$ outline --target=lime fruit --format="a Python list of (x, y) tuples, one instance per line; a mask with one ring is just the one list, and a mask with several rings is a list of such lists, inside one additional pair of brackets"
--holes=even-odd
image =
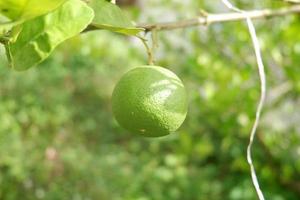
[(181, 80), (171, 71), (162, 67), (156, 66), (139, 66), (124, 74), (115, 87), (112, 96), (112, 108), (115, 118), (122, 127), (134, 133), (148, 137), (157, 137), (167, 135), (179, 128), (185, 119), (188, 107), (186, 90)]

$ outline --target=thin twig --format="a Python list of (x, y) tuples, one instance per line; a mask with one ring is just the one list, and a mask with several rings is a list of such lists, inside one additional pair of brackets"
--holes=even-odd
[[(145, 32), (153, 31), (154, 29), (158, 31), (161, 30), (170, 30), (197, 26), (204, 25), (204, 26), (209, 24), (226, 22), (242, 20), (246, 19), (245, 15), (241, 13), (231, 12), (233, 13), (210, 14), (206, 13), (206, 14), (195, 18), (178, 21), (170, 22), (164, 22), (145, 24), (139, 24), (137, 27), (145, 29)], [(258, 19), (274, 17), (288, 15), (298, 13), (300, 13), (300, 5), (293, 5), (295, 6), (286, 7), (278, 9), (268, 9), (249, 11), (247, 12), (247, 16), (252, 19)], [(83, 32), (95, 30), (99, 30), (95, 24), (91, 23)]]
[(299, 4), (300, 2), (300, 0), (284, 0), (285, 2), (290, 3)]
[[(142, 24), (137, 27), (143, 28), (147, 31), (151, 31), (152, 29), (161, 30), (168, 30), (184, 28), (203, 25), (207, 25), (215, 23), (229, 22), (232, 21), (245, 20), (246, 18), (244, 14), (235, 12), (233, 13), (209, 14), (203, 15), (196, 18), (178, 21), (172, 22), (168, 22), (148, 24)], [(296, 6), (293, 6), (282, 8), (275, 10), (270, 9), (256, 10), (247, 12), (248, 17), (252, 19), (257, 19), (274, 17), (287, 15), (291, 14), (300, 13), (300, 6), (298, 5), (294, 5)]]

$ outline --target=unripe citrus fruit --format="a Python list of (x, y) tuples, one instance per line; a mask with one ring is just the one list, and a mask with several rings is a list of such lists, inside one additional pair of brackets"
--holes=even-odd
[(157, 137), (167, 135), (180, 127), (186, 117), (187, 111), (187, 96), (185, 88), (182, 82), (174, 73), (167, 69), (156, 66), (141, 66), (131, 70), (124, 75), (117, 84), (112, 95), (112, 108), (114, 116), (120, 125), (131, 132), (148, 137)]

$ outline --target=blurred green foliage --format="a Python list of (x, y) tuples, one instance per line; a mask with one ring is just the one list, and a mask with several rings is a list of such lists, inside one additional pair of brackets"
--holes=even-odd
[[(103, 31), (87, 33), (66, 42), (58, 48), (50, 58), (39, 66), (24, 72), (14, 72), (8, 68), (2, 49), (0, 71), (0, 200), (62, 199), (85, 200), (91, 199), (112, 200), (199, 200), (213, 199), (246, 200), (256, 199), (246, 159), (246, 149), (259, 95), (259, 82), (254, 55), (245, 22), (232, 22), (203, 27), (159, 33), (159, 47), (156, 53), (157, 64), (167, 67), (175, 72), (184, 82), (189, 92), (190, 103), (188, 116), (183, 126), (173, 135), (157, 139), (146, 139), (127, 132), (118, 126), (112, 116), (110, 99), (113, 87), (124, 72), (136, 66), (146, 63), (146, 54), (139, 40)], [(296, 200), (300, 198), (300, 94), (300, 34), (300, 20), (298, 15), (259, 20), (255, 22), (262, 47), (268, 80), (268, 99), (254, 147), (254, 158), (261, 186), (266, 195), (266, 199), (279, 200)], [(210, 12), (225, 12), (224, 6), (219, 1), (162, 1), (142, 1), (141, 8), (128, 8), (127, 12), (139, 22), (166, 21), (195, 16), (201, 7)], [(285, 6), (279, 1), (239, 1), (239, 6), (247, 9)]]

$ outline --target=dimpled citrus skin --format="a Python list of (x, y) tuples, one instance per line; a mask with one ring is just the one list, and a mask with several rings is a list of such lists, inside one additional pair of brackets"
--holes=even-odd
[(181, 80), (174, 73), (167, 69), (157, 66), (141, 66), (131, 70), (124, 75), (122, 77), (115, 87), (112, 96), (112, 107), (113, 113), (116, 119), (121, 126), (130, 131), (137, 134), (148, 137), (157, 137), (167, 135), (179, 128), (185, 119), (187, 112), (187, 96), (185, 88)]

